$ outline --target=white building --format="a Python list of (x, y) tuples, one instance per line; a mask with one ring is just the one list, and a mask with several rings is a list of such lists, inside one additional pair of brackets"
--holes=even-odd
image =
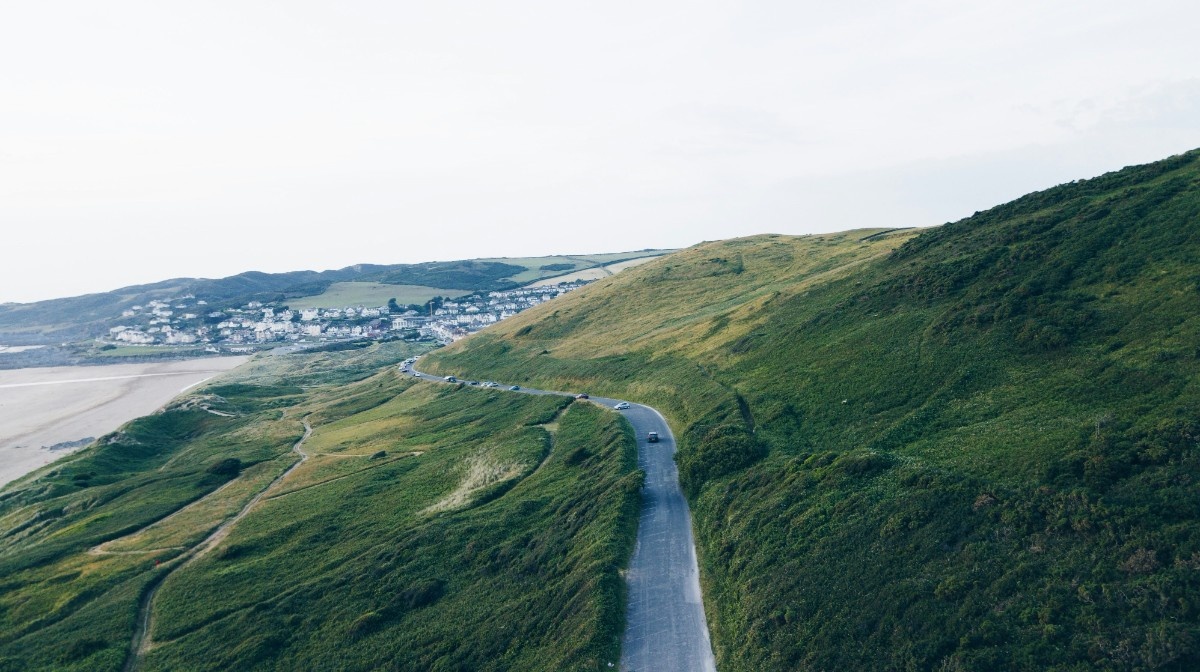
[(115, 338), (119, 341), (141, 345), (154, 344), (154, 338), (148, 334), (139, 330), (128, 329), (117, 334)]

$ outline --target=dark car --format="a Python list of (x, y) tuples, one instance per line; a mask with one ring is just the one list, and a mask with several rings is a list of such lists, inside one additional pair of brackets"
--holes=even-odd
[(585, 400), (590, 398), (588, 394), (584, 393), (580, 393), (580, 394), (575, 395), (575, 399), (578, 399)]
[(650, 443), (655, 443), (659, 441), (659, 434), (655, 431), (650, 431), (647, 435), (647, 441)]
[(518, 385), (514, 385), (509, 388), (510, 391), (516, 391), (520, 390), (520, 387)]

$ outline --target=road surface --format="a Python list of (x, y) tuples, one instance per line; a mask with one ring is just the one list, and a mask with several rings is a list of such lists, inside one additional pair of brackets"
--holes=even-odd
[[(680, 488), (674, 456), (676, 445), (665, 419), (652, 407), (633, 403), (622, 412), (637, 434), (639, 467), (645, 472), (641, 515), (634, 552), (627, 573), (628, 600), (620, 666), (625, 672), (713, 672), (715, 667), (702, 599), (689, 509)], [(401, 367), (402, 371), (436, 382), (447, 382), (442, 378), (416, 371), (410, 367)], [(592, 402), (611, 408), (619, 401), (592, 396)], [(519, 392), (538, 395), (567, 393), (521, 388)], [(658, 432), (660, 440), (650, 444), (646, 437), (650, 431)], [(502, 385), (495, 389), (508, 390), (510, 386)]]

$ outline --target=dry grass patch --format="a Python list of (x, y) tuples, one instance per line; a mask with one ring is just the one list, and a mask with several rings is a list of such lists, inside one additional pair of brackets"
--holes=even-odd
[(500, 461), (486, 451), (482, 451), (466, 460), (466, 474), (455, 489), (450, 494), (424, 510), (423, 513), (429, 514), (466, 508), (473, 500), (476, 493), (491, 486), (519, 477), (528, 469), (528, 465), (512, 461), (508, 462)]
[(144, 553), (179, 547), (189, 547), (195, 544), (213, 529), (242, 509), (246, 503), (264, 488), (296, 459), (294, 453), (276, 460), (260, 463), (244, 470), (239, 477), (180, 510), (132, 534), (102, 544), (89, 551), (94, 554)]

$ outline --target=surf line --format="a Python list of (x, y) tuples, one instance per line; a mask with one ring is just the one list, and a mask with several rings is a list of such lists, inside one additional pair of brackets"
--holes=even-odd
[(73, 379), (20, 383), (0, 384), (0, 389), (18, 388), (25, 387), (64, 384), (94, 382), (118, 380), (148, 377), (168, 376), (191, 375), (206, 373), (213, 373), (210, 371), (182, 371), (180, 372), (174, 372), (139, 374), (133, 375), (101, 377), (80, 379)]

